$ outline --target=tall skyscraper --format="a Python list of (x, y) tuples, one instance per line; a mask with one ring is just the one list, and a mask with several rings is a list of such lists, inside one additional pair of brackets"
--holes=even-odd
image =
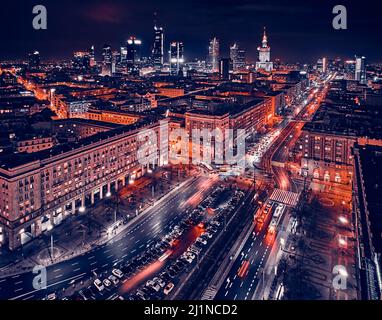
[(95, 47), (93, 46), (92, 45), (88, 52), (89, 57), (90, 61), (90, 67), (96, 66), (95, 53)]
[(159, 68), (163, 66), (164, 60), (164, 35), (163, 28), (156, 25), (154, 27), (154, 41), (152, 53), (152, 58), (155, 66)]
[(225, 80), (229, 80), (229, 75), (232, 63), (232, 60), (229, 58), (224, 58), (219, 60), (219, 74), (221, 79)]
[(112, 51), (111, 46), (106, 44), (106, 45), (103, 46), (102, 53), (103, 60), (102, 65), (102, 75), (104, 76), (109, 75), (109, 77), (112, 73)]
[(170, 65), (170, 73), (173, 75), (178, 75), (181, 70), (184, 63), (184, 47), (182, 42), (178, 42), (174, 41), (170, 43), (169, 59)]
[(126, 66), (127, 64), (127, 48), (126, 46), (122, 46), (120, 49), (120, 61), (121, 65)]
[(356, 63), (356, 61), (354, 60), (348, 60), (344, 62), (345, 78), (347, 80), (354, 80), (355, 78), (355, 73), (356, 67), (355, 69)]
[(239, 71), (239, 70), (244, 68), (245, 66), (245, 52), (244, 50), (240, 48), (239, 44), (235, 43), (234, 44), (230, 46), (230, 59), (232, 60), (233, 70), (234, 71)]
[(362, 84), (366, 84), (367, 80), (366, 73), (366, 58), (363, 56), (356, 56), (355, 71), (355, 80), (359, 81)]
[(324, 74), (327, 73), (328, 67), (328, 59), (325, 57), (322, 58), (323, 66), (323, 72)]
[(41, 61), (40, 55), (39, 51), (35, 51), (32, 53), (28, 54), (28, 65), (29, 69), (35, 69), (39, 68)]
[(127, 62), (130, 64), (134, 65), (139, 62), (140, 62), (141, 58), (141, 51), (142, 41), (133, 36), (131, 36), (127, 41)]
[(209, 49), (209, 65), (211, 72), (215, 73), (219, 72), (219, 64), (220, 46), (219, 41), (215, 36), (214, 38), (210, 40)]
[(261, 46), (259, 48), (258, 46), (259, 55), (259, 59), (256, 63), (256, 70), (262, 69), (268, 72), (272, 71), (273, 69), (273, 62), (271, 62), (270, 57), (270, 51), (271, 49), (269, 45), (268, 46), (268, 41), (265, 26), (264, 28), (264, 32)]
[(328, 61), (326, 57), (322, 57), (324, 58), (319, 58), (317, 61), (316, 67), (318, 72), (319, 71), (321, 73), (326, 73), (327, 71), (328, 65)]

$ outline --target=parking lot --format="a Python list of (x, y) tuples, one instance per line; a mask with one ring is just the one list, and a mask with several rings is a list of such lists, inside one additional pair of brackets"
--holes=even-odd
[(104, 273), (95, 277), (87, 288), (79, 291), (66, 299), (84, 300), (105, 299), (154, 300), (169, 297), (179, 283), (181, 277), (197, 265), (200, 258), (206, 250), (216, 235), (224, 229), (226, 220), (244, 196), (244, 192), (226, 185), (222, 184), (201, 202), (197, 208), (185, 213), (184, 219), (172, 227), (171, 231), (148, 247), (143, 253), (124, 263), (118, 265)]

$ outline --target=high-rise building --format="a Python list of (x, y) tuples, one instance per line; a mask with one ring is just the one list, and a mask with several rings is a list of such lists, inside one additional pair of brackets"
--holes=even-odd
[(89, 57), (90, 61), (90, 67), (92, 67), (96, 66), (95, 53), (95, 47), (93, 46), (92, 45), (88, 52)]
[(269, 72), (273, 70), (273, 62), (271, 62), (270, 57), (270, 52), (271, 48), (268, 44), (268, 39), (266, 34), (266, 30), (264, 27), (264, 32), (261, 46), (259, 48), (258, 46), (259, 55), (259, 59), (256, 63), (256, 70), (257, 70), (261, 69), (266, 71)]
[(219, 64), (220, 46), (219, 41), (215, 36), (214, 38), (210, 40), (209, 49), (209, 57), (208, 62), (209, 60), (209, 65), (211, 72), (215, 73), (219, 72)]
[(367, 79), (366, 76), (366, 58), (363, 56), (356, 56), (355, 71), (355, 80), (359, 81), (362, 84), (366, 84)]
[(119, 64), (121, 60), (121, 52), (116, 50), (112, 52), (112, 66), (111, 70), (112, 74), (116, 73), (116, 68), (118, 63)]
[(139, 62), (140, 62), (141, 58), (141, 51), (142, 41), (133, 36), (131, 36), (127, 41), (127, 62), (130, 64), (134, 65)]
[(91, 65), (90, 64), (91, 59), (90, 56), (89, 52), (79, 51), (75, 52), (74, 52), (73, 56), (72, 63), (73, 68), (78, 70), (85, 71), (89, 69)]
[(124, 65), (124, 67), (127, 63), (127, 48), (126, 46), (122, 46), (120, 49), (120, 61), (121, 65)]
[(356, 67), (355, 69), (356, 63), (356, 61), (354, 60), (348, 60), (344, 62), (345, 79), (348, 80), (354, 80), (355, 78), (355, 73)]
[(325, 57), (322, 58), (323, 64), (323, 73), (325, 74), (327, 72), (328, 66), (328, 59)]
[(28, 65), (29, 69), (34, 69), (39, 68), (41, 61), (40, 55), (39, 51), (35, 51), (32, 53), (28, 54)]
[(224, 58), (219, 60), (219, 74), (221, 79), (225, 80), (229, 80), (229, 74), (231, 69), (232, 61), (230, 58)]
[(164, 35), (163, 28), (155, 25), (154, 28), (154, 41), (152, 53), (152, 58), (155, 66), (159, 68), (163, 66), (164, 60)]
[(327, 58), (325, 57), (318, 59), (317, 62), (316, 67), (318, 72), (322, 73), (326, 73), (327, 72), (328, 62)]
[(232, 61), (233, 67), (233, 71), (239, 71), (239, 70), (244, 68), (245, 66), (245, 51), (242, 49), (240, 47), (237, 43), (235, 43), (231, 46), (230, 47), (230, 58)]
[(173, 75), (178, 75), (181, 70), (184, 63), (184, 49), (183, 42), (178, 42), (174, 41), (170, 43), (169, 59), (170, 65), (170, 73)]
[(103, 46), (102, 53), (103, 60), (102, 65), (102, 75), (104, 76), (109, 75), (109, 77), (112, 73), (112, 51), (111, 46), (106, 44), (106, 45)]

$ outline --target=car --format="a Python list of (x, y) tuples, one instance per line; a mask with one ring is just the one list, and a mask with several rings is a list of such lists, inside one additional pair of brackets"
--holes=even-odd
[(207, 241), (200, 237), (199, 238), (198, 237), (196, 241), (204, 245), (207, 245)]
[(112, 283), (109, 279), (105, 279), (104, 278), (103, 283), (105, 287), (109, 287), (113, 284)]
[(105, 288), (104, 284), (102, 283), (100, 279), (96, 279), (95, 281), (94, 279), (94, 283), (93, 281), (95, 287), (96, 287), (99, 292), (103, 291)]
[(177, 272), (173, 270), (169, 270), (168, 275), (171, 279), (173, 279), (177, 276)]
[(52, 293), (48, 295), (46, 299), (47, 300), (56, 300), (57, 298), (56, 294), (54, 293)]
[(211, 222), (211, 224), (216, 226), (219, 227), (220, 225), (221, 224), (217, 221), (215, 220)]
[(167, 295), (173, 290), (174, 286), (175, 285), (171, 282), (167, 284), (163, 291), (165, 295)]
[(193, 259), (189, 256), (187, 256), (182, 258), (182, 259), (185, 259), (183, 260), (190, 264), (195, 260)]
[(197, 255), (201, 252), (201, 248), (197, 247), (196, 245), (192, 245), (191, 247), (186, 250), (192, 252), (195, 254), (196, 255)]
[(214, 236), (211, 234), (212, 233), (206, 232), (202, 235), (210, 239)]
[(212, 233), (216, 233), (218, 230), (215, 228), (217, 227), (211, 226), (207, 228), (207, 231)]
[(166, 283), (164, 280), (158, 277), (155, 277), (153, 280), (154, 282), (158, 284), (161, 288), (165, 287)]
[(119, 279), (115, 276), (114, 275), (110, 275), (108, 278), (110, 282), (114, 284), (115, 285), (117, 285), (119, 283)]
[(123, 276), (123, 272), (119, 269), (113, 269), (112, 272), (113, 275), (119, 279), (121, 279)]
[(150, 281), (150, 284), (147, 284), (146, 282), (146, 286), (151, 289), (155, 291), (155, 292), (159, 292), (161, 288), (159, 284), (152, 281)]
[(148, 300), (147, 294), (146, 294), (142, 291), (141, 290), (137, 290), (136, 295), (136, 297), (140, 300)]

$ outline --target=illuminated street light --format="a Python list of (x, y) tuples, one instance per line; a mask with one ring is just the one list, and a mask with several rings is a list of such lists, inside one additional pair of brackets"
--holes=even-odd
[(348, 222), (349, 222), (347, 218), (343, 216), (340, 216), (339, 218), (339, 222), (341, 222), (343, 224), (348, 224)]
[(81, 213), (84, 213), (85, 211), (85, 207), (83, 206), (82, 205), (79, 209), (80, 214)]
[(107, 199), (108, 198), (111, 196), (111, 192), (107, 192), (106, 195)]

